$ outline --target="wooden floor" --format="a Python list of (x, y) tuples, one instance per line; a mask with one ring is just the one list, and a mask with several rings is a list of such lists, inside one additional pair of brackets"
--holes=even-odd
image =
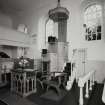
[(89, 100), (88, 105), (105, 105), (102, 101), (102, 95), (104, 84), (96, 84), (95, 88)]
[[(44, 94), (47, 95), (43, 92), (39, 94), (38, 93), (30, 95), (30, 96), (23, 98), (15, 94), (11, 93), (9, 89), (7, 87), (3, 88), (0, 88), (0, 100), (1, 100), (8, 104), (9, 105), (79, 105), (78, 101), (79, 95), (79, 89), (77, 85), (78, 84), (74, 84), (72, 89), (69, 91), (63, 94), (64, 96), (63, 95), (61, 99), (59, 96), (56, 95), (56, 97), (58, 97), (58, 100), (54, 100), (54, 95), (57, 93), (52, 92), (51, 95), (52, 93), (52, 97), (48, 98), (44, 97)], [(105, 105), (102, 102), (101, 98), (102, 96), (103, 85), (101, 84), (96, 84), (93, 91), (92, 90), (91, 96), (88, 100), (84, 105)], [(65, 90), (61, 90), (62, 92)]]
[[(8, 104), (6, 105), (38, 105), (34, 103), (33, 103), (25, 98), (23, 98), (15, 94), (10, 92), (10, 88), (6, 87), (2, 87), (1, 89), (0, 87), (0, 100), (1, 100), (6, 103)], [(0, 105), (1, 105), (1, 104), (0, 103)]]
[[(93, 89), (93, 90), (90, 95), (89, 99), (86, 99), (84, 96), (84, 101), (85, 99), (84, 104), (85, 105), (105, 105), (102, 101), (101, 97), (102, 97), (103, 86), (105, 85), (101, 84), (98, 84), (96, 83)], [(60, 101), (59, 105), (79, 105), (78, 100), (79, 97), (78, 94), (79, 91), (76, 85), (75, 85), (69, 93)]]

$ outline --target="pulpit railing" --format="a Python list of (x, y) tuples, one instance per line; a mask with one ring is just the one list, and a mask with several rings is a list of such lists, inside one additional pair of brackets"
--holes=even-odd
[(14, 62), (14, 67), (11, 71), (11, 91), (16, 93), (19, 94), (19, 95), (24, 97), (30, 95), (32, 93), (36, 92), (36, 69), (39, 69), (37, 68), (39, 67), (35, 68), (35, 67), (37, 64), (38, 63), (33, 61), (37, 61), (36, 60), (28, 58), (24, 58), (23, 56), (18, 59), (15, 59)]
[(89, 96), (89, 90), (92, 91), (92, 86), (94, 85), (95, 71), (96, 70), (93, 70), (91, 71), (82, 77), (80, 77), (78, 81), (78, 85), (80, 89), (79, 101), (79, 105), (83, 105), (84, 103), (84, 102), (83, 98), (84, 100), (83, 96), (84, 98), (83, 93), (83, 89), (86, 83), (86, 87), (85, 90), (86, 88), (85, 92), (86, 90), (85, 94), (85, 98), (88, 98)]
[(11, 91), (16, 93), (19, 94), (19, 95), (24, 97), (27, 96), (32, 93), (36, 92), (36, 76), (35, 71), (27, 71), (23, 70), (25, 71), (19, 70), (21, 71), (12, 70), (11, 75)]

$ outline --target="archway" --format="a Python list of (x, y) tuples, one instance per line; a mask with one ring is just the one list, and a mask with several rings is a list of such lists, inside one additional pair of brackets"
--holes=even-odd
[(0, 52), (0, 58), (9, 58), (11, 57), (4, 52)]
[(38, 46), (39, 50), (42, 50), (40, 49), (45, 48), (46, 44), (46, 24), (49, 19), (48, 14), (47, 15), (41, 16), (40, 20), (39, 18), (38, 29), (38, 39), (37, 37)]

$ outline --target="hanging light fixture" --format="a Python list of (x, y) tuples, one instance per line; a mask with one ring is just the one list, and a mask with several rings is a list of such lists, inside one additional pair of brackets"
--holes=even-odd
[(58, 41), (61, 42), (66, 42), (67, 37), (66, 32), (67, 34), (67, 20), (69, 17), (69, 12), (66, 8), (61, 6), (60, 1), (61, 0), (58, 0), (57, 7), (53, 9), (49, 10), (48, 15), (49, 13), (49, 18), (53, 20), (55, 24), (56, 22), (58, 25)]
[(49, 16), (49, 18), (53, 20), (55, 22), (62, 21), (63, 20), (67, 20), (69, 17), (69, 12), (66, 8), (62, 7), (61, 8), (60, 0), (58, 0), (58, 3), (56, 8), (49, 10), (49, 14), (48, 12)]

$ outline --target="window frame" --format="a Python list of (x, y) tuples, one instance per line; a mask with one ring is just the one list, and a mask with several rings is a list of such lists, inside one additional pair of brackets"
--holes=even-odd
[[(85, 28), (85, 33), (84, 31), (85, 35), (85, 40), (88, 41), (92, 41), (96, 40), (94, 41), (98, 40), (102, 40), (103, 34), (103, 26), (104, 28), (103, 21), (103, 6), (99, 3), (93, 3), (89, 5), (84, 9), (83, 14), (84, 23), (83, 27)], [(87, 11), (87, 9), (91, 8), (93, 6), (97, 6), (97, 5), (101, 7), (100, 11), (101, 9), (101, 17), (95, 17), (96, 18), (92, 18), (94, 19), (91, 18), (90, 20), (85, 20), (85, 16)], [(96, 33), (93, 33), (91, 32), (89, 36), (89, 33), (87, 34), (86, 30), (87, 32), (86, 27), (86, 21), (90, 21), (90, 23), (93, 19), (94, 22), (95, 19), (98, 20), (98, 18), (100, 19), (100, 25), (92, 26), (96, 28), (95, 30), (94, 28), (95, 32)], [(101, 25), (101, 28), (100, 32), (98, 32), (97, 27), (98, 29)], [(92, 32), (93, 30), (92, 28), (91, 30)], [(96, 9), (95, 12), (97, 12)], [(92, 13), (92, 12), (91, 11), (91, 13)], [(88, 15), (88, 14), (87, 13), (87, 15)], [(90, 15), (90, 14), (89, 13), (89, 15)], [(88, 27), (87, 26), (87, 28), (88, 28)], [(96, 34), (97, 35), (95, 35), (95, 34)], [(101, 35), (100, 36), (100, 34), (101, 34)], [(96, 36), (96, 39), (95, 37)], [(98, 38), (98, 36), (99, 36), (99, 37)]]
[[(50, 19), (48, 19), (48, 21), (47, 21), (45, 26), (46, 28), (45, 27), (46, 35), (45, 35), (45, 41), (47, 43), (48, 42), (48, 38), (49, 36), (53, 36), (54, 33), (54, 23), (53, 20)], [(50, 23), (50, 25), (52, 24), (53, 26), (51, 26), (49, 27), (49, 22), (52, 22), (52, 23)], [(49, 30), (49, 31), (53, 31), (53, 32), (48, 32), (47, 30)], [(53, 29), (51, 30), (51, 28)], [(50, 28), (50, 30), (49, 29)], [(48, 27), (49, 27), (49, 28)], [(49, 34), (50, 33), (50, 34)]]

